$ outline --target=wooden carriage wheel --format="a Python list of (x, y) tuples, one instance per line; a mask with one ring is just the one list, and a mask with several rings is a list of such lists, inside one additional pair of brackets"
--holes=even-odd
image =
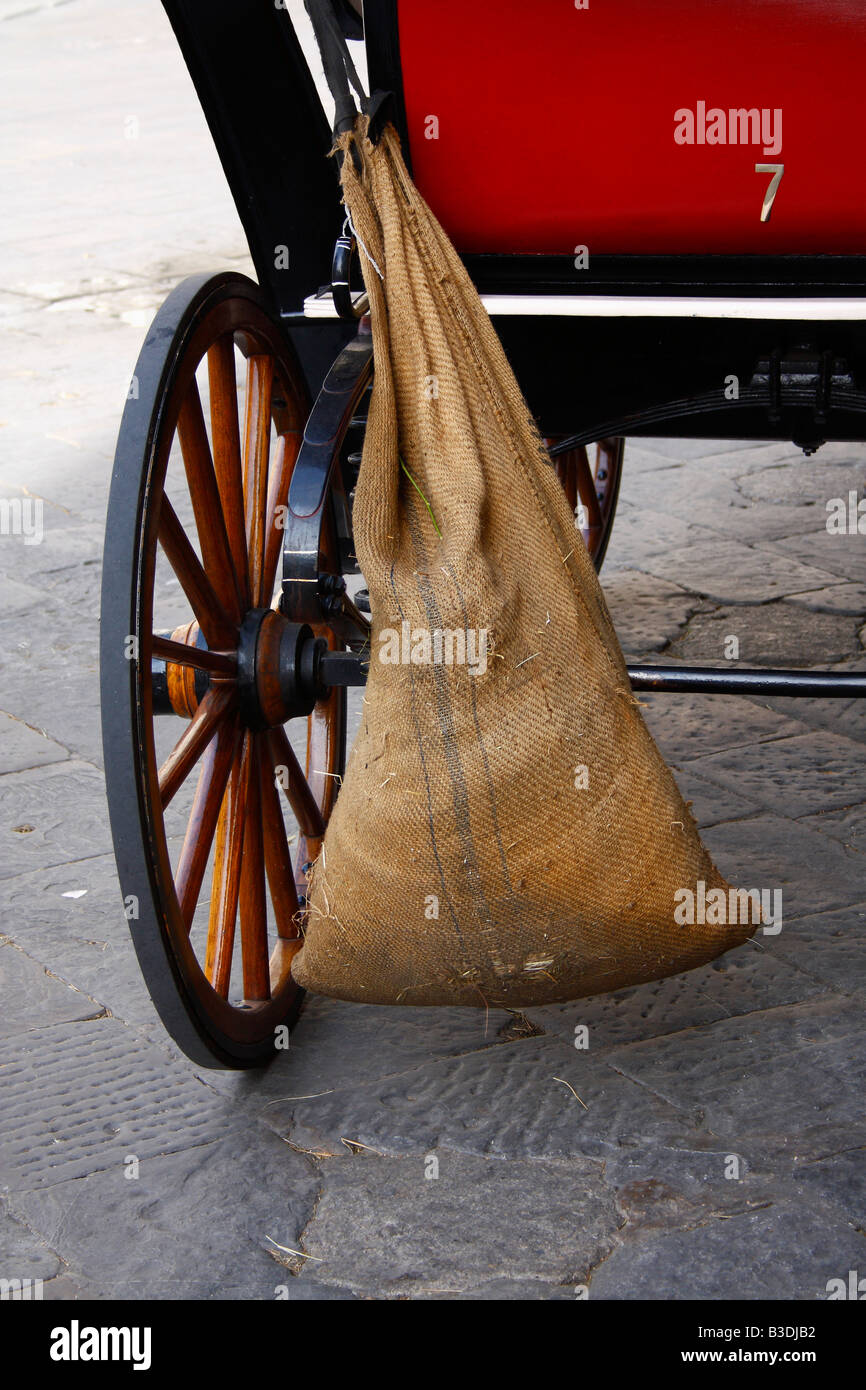
[[(306, 869), (316, 857), (344, 767), (346, 691), (336, 687), (291, 724), (279, 689), (279, 648), (288, 623), (275, 601), (287, 494), (309, 407), (300, 367), (257, 287), (243, 276), (189, 279), (169, 297), (151, 328), (138, 363), (120, 431), (107, 518), (101, 644), (103, 736), (109, 806), (120, 880), (132, 937), (151, 995), (169, 1032), (191, 1057), (208, 1065), (250, 1066), (266, 1059), (298, 1009), (300, 992), (291, 979), (291, 961), (299, 946)], [(341, 573), (335, 526), (325, 520), (318, 569)], [(291, 744), (298, 728), (306, 734), (306, 765)], [(320, 624), (331, 649), (344, 643)], [(167, 607), (171, 624), (159, 626)]]
[(593, 444), (583, 444), (558, 452), (559, 439), (549, 438), (545, 441), (552, 455), (557, 473), (575, 517), (575, 525), (581, 532), (597, 571), (601, 569), (611, 533), (621, 479), (625, 442), (621, 437), (603, 439)]
[[(170, 296), (154, 321), (137, 364), (120, 431), (108, 510), (102, 602), (101, 677), (106, 783), (118, 871), (133, 940), (150, 994), (170, 1034), (192, 1058), (207, 1065), (253, 1066), (269, 1058), (301, 1002), (290, 967), (299, 947), (308, 870), (318, 854), (345, 765), (347, 675), (338, 653), (346, 647), (363, 652), (370, 629), (345, 592), (344, 572), (354, 569), (349, 498), (356, 453), (347, 452), (360, 429), (372, 365), (372, 346), (366, 321), (332, 368), (302, 443), (309, 405), (300, 365), (258, 287), (241, 275), (189, 279)], [(623, 441), (607, 439), (597, 446), (594, 471), (585, 448), (550, 447), (559, 475), (598, 566), (610, 532), (621, 470)]]

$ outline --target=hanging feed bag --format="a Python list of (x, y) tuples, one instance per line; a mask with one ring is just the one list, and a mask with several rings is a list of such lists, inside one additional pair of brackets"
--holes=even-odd
[[(374, 1003), (523, 1007), (576, 998), (663, 977), (706, 962), (752, 935), (756, 922), (728, 921), (729, 891), (702, 844), (695, 823), (643, 721), (591, 559), (492, 324), (454, 248), (408, 176), (392, 126), (373, 143), (364, 115), (340, 139), (344, 197), (359, 244), (374, 338), (374, 382), (353, 515), (355, 548), (370, 594), (373, 630), (361, 725), (319, 858), (311, 872), (305, 940), (293, 968), (300, 985), (326, 995)], [(700, 913), (681, 909), (690, 892), (701, 901)]]

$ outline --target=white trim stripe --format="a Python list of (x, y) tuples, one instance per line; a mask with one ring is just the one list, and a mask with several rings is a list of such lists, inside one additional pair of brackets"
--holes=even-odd
[[(786, 297), (762, 298), (591, 295), (502, 295), (482, 295), (482, 301), (491, 317), (504, 316), (618, 318), (673, 318), (773, 320), (855, 321), (866, 320), (866, 298), (846, 297)], [(336, 312), (329, 294), (321, 297), (311, 296), (304, 302), (305, 316), (335, 318)]]

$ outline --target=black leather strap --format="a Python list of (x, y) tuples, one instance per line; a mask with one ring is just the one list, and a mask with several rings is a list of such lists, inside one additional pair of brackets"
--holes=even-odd
[(352, 91), (357, 94), (362, 112), (367, 110), (367, 98), (349, 51), (348, 46), (331, 0), (305, 0), (305, 6), (310, 17), (322, 59), (325, 77), (335, 103), (334, 134), (340, 134), (351, 128), (358, 113)]

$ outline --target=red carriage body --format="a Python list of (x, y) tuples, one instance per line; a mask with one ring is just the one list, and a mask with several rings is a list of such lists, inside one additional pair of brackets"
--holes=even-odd
[[(437, 0), (437, 4), (398, 0), (399, 48), (413, 176), (456, 244), (464, 252), (539, 252), (567, 254), (584, 244), (591, 254), (862, 253), (866, 245), (866, 176), (862, 152), (864, 74), (866, 70), (866, 4), (857, 0), (592, 0), (581, 10), (570, 0)], [(756, 172), (756, 165), (784, 165), (769, 221), (760, 220), (773, 171)]]

